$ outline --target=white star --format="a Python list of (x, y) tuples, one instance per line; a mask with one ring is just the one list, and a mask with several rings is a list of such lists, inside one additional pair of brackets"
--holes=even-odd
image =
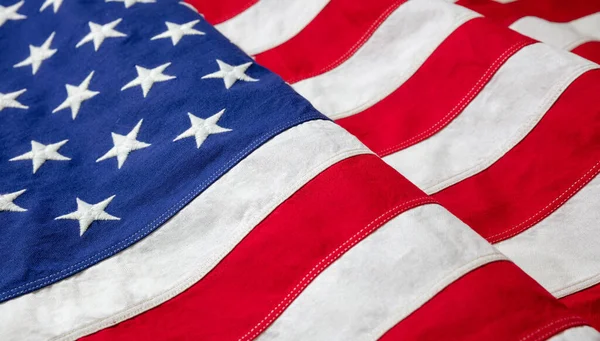
[(114, 146), (106, 153), (95, 161), (98, 162), (114, 157), (117, 157), (118, 163), (118, 169), (120, 169), (126, 160), (130, 152), (148, 147), (150, 144), (143, 142), (137, 140), (137, 136), (139, 132), (143, 120), (140, 120), (134, 128), (126, 136), (115, 133), (111, 133)]
[(152, 87), (155, 82), (162, 82), (176, 78), (175, 76), (166, 75), (162, 73), (166, 68), (170, 66), (170, 62), (164, 64), (152, 69), (148, 69), (135, 65), (138, 75), (138, 77), (133, 80), (122, 87), (121, 91), (136, 86), (140, 85), (143, 91), (143, 97), (145, 98), (147, 94)]
[(221, 127), (216, 124), (220, 118), (225, 111), (225, 108), (219, 112), (205, 119), (197, 117), (190, 113), (188, 113), (189, 118), (191, 122), (191, 127), (178, 136), (172, 141), (176, 141), (188, 137), (195, 137), (197, 148), (199, 148), (209, 135), (214, 134), (228, 132), (232, 130), (230, 129)]
[(70, 107), (72, 114), (73, 121), (77, 116), (79, 110), (81, 106), (81, 103), (99, 94), (99, 92), (95, 91), (88, 90), (89, 84), (93, 76), (94, 72), (93, 70), (84, 80), (80, 85), (76, 86), (68, 84), (65, 85), (68, 95), (66, 99), (56, 108), (51, 113), (55, 113), (59, 111)]
[(245, 71), (251, 66), (252, 62), (245, 63), (237, 66), (233, 66), (226, 63), (222, 61), (217, 59), (217, 62), (220, 69), (219, 71), (203, 76), (202, 79), (213, 78), (223, 78), (225, 85), (226, 89), (228, 89), (238, 80), (249, 82), (259, 81), (258, 80), (250, 77), (245, 74)]
[(65, 219), (78, 220), (80, 229), (80, 236), (82, 236), (93, 222), (99, 220), (120, 220), (120, 218), (110, 215), (104, 211), (109, 204), (114, 199), (115, 195), (114, 195), (96, 204), (90, 204), (76, 197), (77, 206), (77, 210), (68, 214), (57, 217), (55, 220)]
[(126, 37), (127, 35), (114, 29), (122, 20), (121, 18), (104, 25), (100, 25), (89, 21), (90, 32), (82, 39), (77, 43), (76, 48), (78, 48), (84, 44), (88, 42), (93, 41), (95, 51), (97, 51), (106, 38), (119, 37)]
[(181, 40), (183, 36), (188, 35), (203, 35), (206, 33), (193, 29), (193, 26), (200, 22), (200, 20), (195, 20), (181, 25), (170, 22), (165, 22), (168, 29), (164, 32), (151, 38), (151, 40), (166, 38), (171, 38), (174, 47)]
[(51, 5), (53, 5), (53, 9), (54, 13), (57, 13), (58, 10), (62, 4), (63, 0), (45, 0), (40, 9), (40, 13), (41, 12)]
[(106, 2), (123, 2), (125, 6), (125, 8), (128, 8), (136, 4), (137, 3), (154, 3), (157, 1), (153, 0), (106, 0)]
[(71, 159), (58, 153), (58, 149), (62, 147), (69, 140), (64, 140), (57, 143), (46, 145), (35, 141), (31, 141), (31, 145), (32, 147), (31, 151), (13, 158), (8, 161), (32, 160), (33, 168), (34, 175), (38, 169), (48, 160), (61, 161), (67, 161)]
[(0, 5), (0, 28), (4, 23), (9, 20), (21, 20), (26, 18), (26, 16), (18, 13), (17, 12), (19, 9), (24, 3), (24, 0), (19, 2), (7, 7)]
[(57, 49), (49, 49), (55, 34), (54, 31), (40, 47), (29, 45), (30, 52), (30, 56), (24, 60), (15, 65), (14, 64), (14, 68), (30, 65), (32, 66), (32, 74), (36, 74), (43, 61), (49, 58), (57, 52)]
[(1, 93), (0, 94), (0, 111), (1, 111), (6, 108), (28, 109), (28, 106), (26, 106), (17, 101), (16, 98), (25, 92), (26, 92), (26, 89), (21, 89), (21, 90), (14, 92), (5, 94)]
[(0, 194), (0, 212), (6, 211), (17, 212), (22, 212), (27, 211), (27, 210), (13, 203), (14, 200), (26, 191), (26, 189), (24, 189), (19, 191), (11, 193), (4, 194)]

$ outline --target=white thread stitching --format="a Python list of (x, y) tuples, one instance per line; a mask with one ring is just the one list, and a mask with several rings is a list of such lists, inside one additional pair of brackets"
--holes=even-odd
[[(492, 243), (496, 243), (509, 238), (536, 224), (545, 218), (561, 206), (586, 185), (588, 184), (590, 180), (594, 178), (600, 170), (600, 160), (596, 164), (558, 196), (543, 208), (522, 222), (507, 230), (497, 233), (486, 238)], [(565, 197), (561, 202), (549, 211), (544, 213), (544, 211), (553, 206), (556, 201), (560, 200), (564, 195)], [(527, 223), (534, 219), (541, 214), (543, 214), (531, 224)], [(586, 180), (589, 174), (593, 172), (595, 168), (599, 168), (594, 173)], [(580, 182), (582, 183), (573, 191), (570, 191)], [(514, 231), (523, 226), (522, 230)], [(509, 236), (502, 237), (506, 235)]]
[(323, 68), (319, 69), (319, 70), (304, 74), (301, 74), (292, 79), (287, 82), (292, 84), (302, 80), (306, 79), (322, 74), (331, 70), (345, 61), (357, 51), (372, 35), (385, 19), (402, 4), (408, 0), (398, 0), (385, 10), (377, 19), (367, 30), (355, 44), (345, 53), (340, 57)]
[[(422, 197), (410, 200), (396, 206), (383, 213), (360, 230), (319, 261), (277, 305), (258, 323), (237, 341), (243, 341), (254, 338), (264, 330), (291, 302), (298, 295), (302, 292), (307, 285), (327, 267), (341, 255), (376, 229), (395, 217), (398, 213), (419, 205), (423, 205), (429, 203), (436, 203), (434, 199), (429, 197)], [(270, 321), (265, 323), (266, 319)], [(382, 219), (380, 223), (377, 222)]]
[[(381, 91), (374, 97), (355, 107), (344, 111), (327, 115), (330, 119), (335, 120), (347, 117), (364, 110), (372, 106), (386, 97), (402, 85), (402, 79), (406, 77), (407, 74), (414, 74), (418, 69), (426, 60), (439, 46), (448, 36), (450, 34), (435, 38), (439, 38), (439, 43), (434, 46), (430, 47), (425, 50), (424, 57), (418, 60), (413, 60), (404, 70), (401, 74), (393, 78), (393, 81), (390, 82), (391, 85)], [(448, 28), (451, 33), (466, 22), (478, 17), (482, 16), (478, 14), (470, 11), (468, 12), (458, 13), (454, 13), (455, 22), (452, 23)], [(440, 4), (444, 4), (442, 1)]]
[[(520, 339), (519, 341), (526, 341), (533, 337), (539, 340), (544, 340), (548, 337), (554, 334), (561, 329), (570, 327), (574, 325), (583, 324), (583, 321), (579, 318), (571, 316), (573, 317), (562, 318), (549, 323)], [(550, 331), (549, 331), (542, 335), (535, 335), (559, 323), (561, 323), (559, 327), (554, 328)], [(571, 321), (568, 323), (562, 324), (565, 321)]]
[[(217, 178), (221, 176), (223, 172), (243, 158), (244, 158), (246, 153), (270, 138), (279, 131), (286, 128), (290, 128), (294, 125), (313, 119), (320, 119), (320, 116), (310, 115), (306, 115), (280, 125), (273, 129), (269, 132), (262, 135), (252, 143), (237, 154), (206, 180), (192, 190), (189, 194), (185, 196), (169, 209), (144, 227), (120, 242), (97, 253), (93, 256), (72, 265), (67, 268), (53, 274), (8, 290), (0, 294), (0, 301), (17, 296), (29, 290), (34, 290), (30, 287), (40, 288), (60, 277), (65, 273), (75, 272), (97, 261), (107, 257), (117, 250), (123, 247), (122, 245), (129, 245), (139, 240), (153, 230), (175, 212), (187, 204), (188, 201), (199, 194), (203, 187), (211, 183)], [(26, 288), (15, 293), (10, 293), (24, 287)], [(35, 286), (34, 283), (43, 282)]]
[[(144, 300), (120, 313), (111, 315), (98, 322), (94, 322), (53, 338), (52, 340), (64, 340), (84, 336), (115, 324), (156, 306), (177, 295), (195, 283), (205, 275), (199, 271), (185, 278), (168, 290), (151, 298)], [(332, 165), (344, 159), (358, 155), (373, 155), (364, 145), (361, 149), (352, 149), (337, 153), (308, 170), (305, 175), (288, 187), (290, 190), (284, 191), (279, 196), (275, 197), (266, 205), (262, 211), (257, 211), (248, 221), (255, 221), (254, 226), (265, 218), (256, 219), (262, 215), (265, 216), (272, 211), (284, 200), (294, 193), (310, 180)], [(216, 259), (220, 259), (226, 255), (229, 251), (225, 251), (212, 258), (207, 260), (198, 266), (199, 269), (204, 269), (208, 266), (215, 267), (209, 264)], [(233, 244), (236, 245), (243, 237), (238, 238), (238, 235), (244, 234), (241, 228), (230, 233), (230, 238), (239, 240)]]
[[(456, 174), (447, 176), (447, 177), (432, 184), (425, 184), (420, 188), (428, 194), (432, 194), (463, 180), (468, 177), (481, 171), (487, 168), (510, 150), (530, 132), (544, 116), (548, 109), (541, 113), (533, 117), (523, 125), (521, 125), (517, 131), (489, 156), (481, 159), (478, 163)], [(558, 81), (555, 85), (549, 92), (550, 96), (545, 98), (543, 102), (536, 107), (535, 111), (540, 111), (545, 107), (551, 107), (557, 101), (560, 96), (569, 85), (582, 74), (587, 71), (597, 68), (597, 65), (591, 63), (586, 65), (582, 65), (574, 70), (572, 73)]]
[[(472, 271), (478, 268), (493, 262), (503, 261), (510, 262), (510, 261), (506, 256), (494, 249), (493, 253), (489, 253), (478, 257), (444, 275), (426, 290), (422, 290), (416, 297), (407, 304), (407, 306), (414, 307), (416, 302), (423, 301), (417, 308), (428, 302), (430, 300), (442, 290), (450, 285), (455, 281)], [(390, 328), (379, 328), (370, 333), (373, 339), (379, 339)], [(396, 315), (383, 321), (380, 325), (391, 324), (395, 325), (399, 320)], [(406, 309), (401, 313), (403, 314), (405, 319), (413, 310), (410, 311)]]
[(576, 282), (561, 289), (548, 290), (557, 298), (562, 298), (569, 295), (590, 287), (599, 283), (600, 283), (600, 274), (596, 274), (584, 279), (580, 280)]
[(511, 57), (516, 52), (523, 47), (532, 43), (528, 41), (522, 41), (514, 44), (499, 56), (490, 66), (482, 76), (463, 98), (441, 119), (428, 129), (400, 143), (376, 153), (382, 157), (388, 155), (406, 147), (421, 139), (421, 137), (427, 137), (438, 131), (437, 127), (443, 128), (448, 123), (458, 116), (470, 102), (481, 90), (499, 69), (505, 61)]

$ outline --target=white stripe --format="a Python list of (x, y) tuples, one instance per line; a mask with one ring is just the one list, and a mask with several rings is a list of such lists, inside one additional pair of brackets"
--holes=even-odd
[(331, 71), (293, 84), (293, 88), (307, 99), (321, 112), (333, 119), (337, 119), (357, 113), (371, 106), (391, 93), (413, 75), (416, 71), (443, 41), (457, 28), (465, 22), (480, 15), (463, 7), (439, 1), (429, 0), (405, 2), (385, 20), (364, 45), (349, 59)]
[(268, 340), (375, 340), (400, 321), (416, 310), (444, 288), (468, 272), (489, 262), (506, 258), (473, 231), (439, 205), (425, 205), (413, 209), (399, 215), (355, 246), (320, 274), (294, 301), (283, 313), (257, 340), (263, 341)]
[(551, 22), (541, 18), (528, 16), (521, 18), (512, 24), (510, 28), (522, 34), (538, 40), (563, 49), (570, 50), (582, 44), (587, 42), (600, 40), (600, 13), (596, 13), (565, 23), (559, 23)]
[(446, 127), (430, 138), (408, 148), (384, 157), (385, 161), (405, 176), (428, 194), (434, 193), (473, 175), (490, 166), (526, 136), (535, 126), (564, 90), (582, 73), (598, 66), (587, 60), (567, 52), (540, 43), (525, 47), (510, 58), (499, 70), (490, 81), (457, 118)]
[(328, 4), (329, 0), (261, 0), (240, 14), (229, 20), (215, 26), (219, 31), (242, 49), (249, 55), (254, 55), (280, 45), (294, 36), (310, 23), (319, 12)]
[(548, 339), (548, 341), (600, 341), (600, 333), (593, 328), (588, 326), (581, 326), (569, 329), (568, 329)]
[(308, 181), (333, 164), (345, 158), (359, 154), (370, 153), (358, 140), (330, 121), (317, 120), (299, 125), (273, 138), (243, 160), (156, 231), (141, 241), (120, 253), (74, 276), (37, 291), (0, 304), (0, 340), (44, 340), (52, 338), (73, 339), (111, 325), (149, 309), (175, 296), (199, 280), (232, 250), (234, 246), (274, 209)]
[(499, 249), (555, 296), (562, 297), (584, 289), (600, 282), (600, 176), (596, 176), (592, 181), (563, 205), (541, 222), (514, 237), (496, 244)]

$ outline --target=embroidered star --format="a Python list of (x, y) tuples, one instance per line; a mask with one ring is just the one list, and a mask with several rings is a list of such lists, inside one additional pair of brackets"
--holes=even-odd
[(69, 219), (72, 220), (79, 220), (80, 236), (84, 234), (92, 223), (99, 220), (119, 220), (121, 219), (105, 212), (106, 208), (114, 198), (116, 196), (114, 195), (96, 204), (90, 204), (76, 197), (77, 206), (77, 210), (68, 214), (57, 217), (55, 220)]
[(155, 82), (162, 82), (176, 78), (175, 76), (167, 75), (162, 73), (166, 68), (170, 66), (170, 62), (164, 64), (152, 69), (148, 69), (135, 65), (138, 75), (138, 77), (133, 80), (122, 87), (121, 91), (136, 86), (140, 85), (143, 91), (143, 97), (145, 98), (147, 94), (152, 87)]
[(93, 70), (84, 80), (79, 86), (75, 86), (68, 84), (65, 85), (68, 95), (66, 99), (56, 108), (51, 113), (55, 113), (59, 111), (70, 107), (72, 114), (73, 121), (77, 116), (77, 115), (82, 103), (83, 102), (99, 94), (99, 92), (95, 91), (88, 90), (89, 84), (93, 76), (94, 72)]
[(2, 27), (5, 22), (9, 20), (21, 20), (26, 18), (26, 16), (18, 13), (17, 12), (19, 9), (24, 3), (24, 1), (19, 2), (7, 7), (0, 5), (0, 27)]
[(216, 124), (225, 111), (224, 109), (213, 115), (205, 119), (197, 117), (190, 113), (188, 113), (189, 118), (191, 122), (191, 127), (178, 136), (172, 141), (176, 141), (188, 137), (195, 137), (197, 148), (199, 148), (209, 135), (227, 132), (231, 131), (231, 129), (221, 127)]
[(57, 49), (51, 49), (50, 46), (55, 35), (54, 31), (46, 40), (41, 46), (37, 47), (38, 46), (29, 45), (30, 55), (29, 57), (15, 65), (14, 64), (14, 68), (30, 65), (32, 66), (32, 74), (36, 74), (43, 61), (49, 58), (54, 55), (57, 51)]
[(35, 141), (31, 141), (32, 150), (24, 154), (17, 156), (8, 161), (32, 160), (33, 168), (34, 175), (38, 169), (48, 160), (59, 161), (67, 161), (71, 159), (58, 153), (58, 149), (62, 147), (69, 140), (64, 140), (57, 143), (46, 145)]
[(233, 66), (226, 63), (222, 61), (217, 59), (217, 63), (220, 69), (219, 71), (203, 76), (202, 79), (213, 78), (222, 78), (224, 81), (226, 89), (229, 89), (238, 80), (249, 82), (254, 82), (259, 80), (255, 79), (245, 74), (246, 70), (251, 66), (252, 62), (245, 63), (237, 66)]
[(58, 10), (62, 4), (63, 0), (45, 0), (40, 9), (40, 12), (44, 11), (45, 9), (51, 5), (53, 5), (53, 9), (54, 13), (57, 13)]
[(137, 136), (139, 132), (143, 120), (140, 120), (134, 128), (126, 135), (122, 135), (115, 133), (111, 133), (114, 146), (106, 153), (95, 161), (98, 162), (114, 157), (117, 157), (118, 163), (118, 169), (120, 169), (126, 160), (130, 152), (148, 147), (150, 144), (143, 142), (137, 140)]
[(26, 191), (26, 189), (24, 189), (19, 191), (11, 193), (4, 194), (0, 194), (0, 212), (6, 211), (15, 212), (23, 212), (28, 210), (26, 209), (25, 209), (13, 203), (14, 200)]
[(151, 40), (161, 39), (166, 38), (171, 38), (174, 47), (181, 40), (183, 36), (188, 35), (203, 35), (206, 33), (193, 29), (193, 26), (200, 22), (200, 20), (195, 20), (190, 22), (179, 25), (171, 22), (165, 22), (168, 29), (164, 32), (151, 38)]
[(14, 92), (5, 94), (1, 93), (0, 94), (0, 111), (1, 111), (6, 108), (28, 109), (28, 106), (26, 106), (17, 101), (16, 98), (25, 92), (26, 92), (26, 89), (21, 89), (21, 90)]
[(125, 6), (125, 8), (128, 8), (136, 4), (137, 3), (154, 3), (157, 1), (155, 0), (106, 0), (106, 2), (123, 2)]
[(126, 37), (127, 35), (114, 29), (122, 20), (121, 18), (104, 25), (100, 25), (90, 21), (88, 24), (90, 28), (90, 32), (82, 39), (77, 43), (76, 48), (78, 48), (84, 44), (88, 42), (93, 41), (95, 51), (97, 51), (106, 38)]

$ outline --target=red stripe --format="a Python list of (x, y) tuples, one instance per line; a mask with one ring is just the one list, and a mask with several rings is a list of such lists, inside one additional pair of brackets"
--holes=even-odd
[(482, 89), (508, 58), (531, 40), (479, 17), (466, 23), (454, 32), (441, 44), (412, 77), (391, 94), (370, 108), (355, 115), (338, 120), (337, 123), (352, 133), (381, 157), (413, 145), (435, 134), (456, 118), (469, 103)]
[(488, 264), (471, 272), (451, 284), (416, 311), (389, 330), (380, 340), (384, 341), (401, 340), (416, 340), (475, 341), (484, 340), (488, 341), (521, 340), (533, 341), (543, 340), (567, 328), (586, 324), (583, 320), (569, 311), (540, 286), (512, 263), (504, 261)]
[(484, 15), (494, 21), (507, 26), (519, 19), (526, 16), (533, 16), (538, 17), (555, 22), (568, 22), (593, 13), (600, 11), (600, 1), (588, 0), (518, 0), (514, 2), (503, 4), (489, 0), (459, 0), (457, 4), (464, 6)]
[(559, 300), (573, 311), (586, 318), (594, 328), (600, 330), (600, 284), (596, 285), (571, 295), (565, 297)]
[(186, 2), (194, 6), (204, 17), (208, 22), (214, 25), (218, 24), (230, 19), (239, 14), (258, 2), (258, 0), (186, 0)]
[(327, 169), (307, 184), (282, 204), (262, 222), (228, 255), (204, 278), (183, 293), (160, 306), (113, 327), (92, 335), (88, 340), (169, 339), (220, 340), (236, 340), (245, 335), (252, 337), (266, 328), (317, 275), (346, 251), (391, 218), (412, 207), (433, 201), (374, 155), (367, 155), (347, 159)]
[(580, 56), (597, 63), (600, 63), (600, 42), (597, 41), (585, 43), (575, 48), (570, 52), (572, 52)]
[(351, 0), (332, 0), (301, 32), (291, 39), (277, 47), (256, 56), (256, 61), (282, 77), (287, 83), (292, 83), (324, 73), (339, 65), (350, 57), (360, 48), (387, 17), (401, 4), (407, 0), (383, 0), (373, 1)]
[(469, 8), (502, 25), (507, 26), (511, 24), (518, 19), (527, 15), (526, 13), (522, 12), (515, 2), (503, 4), (489, 0), (459, 0), (456, 4)]
[(434, 195), (444, 206), (492, 243), (512, 237), (539, 222), (559, 207), (584, 186), (600, 171), (600, 88), (600, 71), (596, 70), (586, 73), (573, 82), (528, 136), (488, 169)]

